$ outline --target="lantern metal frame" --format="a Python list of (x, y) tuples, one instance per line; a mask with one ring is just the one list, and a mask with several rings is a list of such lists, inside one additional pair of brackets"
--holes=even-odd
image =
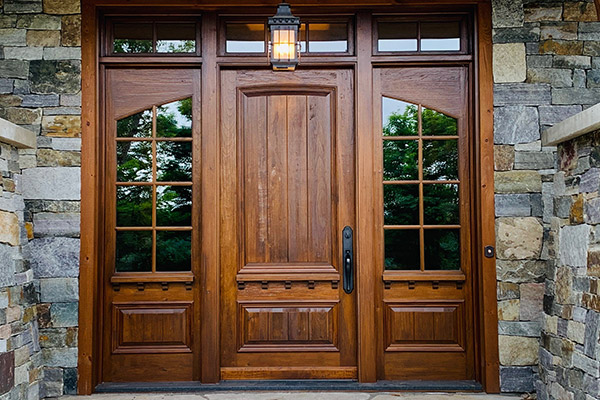
[[(299, 63), (300, 53), (300, 45), (299, 36), (301, 23), (300, 18), (293, 15), (291, 11), (291, 7), (289, 3), (283, 2), (278, 5), (276, 14), (268, 18), (269, 40), (268, 51), (270, 60), (274, 70), (279, 71), (293, 71)], [(278, 31), (280, 35), (284, 31), (288, 36), (288, 46), (293, 46), (294, 56), (286, 58), (274, 58), (274, 47), (280, 42), (281, 38), (276, 38)], [(289, 37), (290, 32), (293, 32), (293, 45)]]

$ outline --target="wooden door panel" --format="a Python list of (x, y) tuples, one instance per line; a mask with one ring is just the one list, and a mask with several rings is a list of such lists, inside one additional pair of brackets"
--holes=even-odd
[[(105, 132), (102, 139), (105, 144), (105, 210), (103, 298), (102, 382), (198, 380), (200, 376), (199, 303), (198, 277), (200, 272), (199, 223), (200, 163), (200, 71), (193, 69), (159, 69), (118, 68), (106, 70)], [(145, 241), (122, 240), (126, 236), (145, 238)], [(176, 154), (179, 161), (178, 166), (168, 161)], [(176, 212), (183, 223), (173, 222)], [(168, 172), (182, 172), (179, 178)], [(183, 264), (177, 265), (177, 256)]]
[[(379, 345), (378, 378), (392, 380), (475, 380), (474, 330), (472, 312), (471, 244), (473, 232), (471, 225), (472, 193), (470, 135), (472, 128), (468, 103), (468, 67), (406, 67), (401, 68), (382, 68), (374, 70), (373, 107), (378, 190), (376, 198), (381, 207), (376, 215), (377, 226), (381, 243), (378, 249), (380, 269), (378, 298), (384, 308), (378, 319)], [(444, 246), (438, 245), (434, 240), (445, 240)], [(403, 242), (398, 237), (412, 240)], [(443, 212), (439, 205), (447, 207)]]
[(222, 146), (221, 237), (222, 306), (221, 311), (221, 379), (347, 378), (356, 376), (356, 312), (354, 295), (343, 293), (341, 282), (341, 232), (345, 225), (355, 226), (353, 88), (351, 70), (333, 71), (300, 71), (284, 74), (268, 71), (223, 71), (221, 94), (222, 107), (221, 142)]

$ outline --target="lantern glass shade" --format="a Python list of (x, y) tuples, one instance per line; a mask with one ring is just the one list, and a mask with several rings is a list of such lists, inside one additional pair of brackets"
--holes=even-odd
[(298, 61), (297, 29), (287, 27), (284, 29), (278, 29), (272, 30), (271, 34), (272, 38), (271, 43), (271, 58), (274, 66), (278, 65), (280, 69), (293, 70)]
[(300, 19), (291, 13), (290, 5), (286, 3), (281, 3), (278, 7), (277, 12), (274, 16), (269, 18), (270, 43), (269, 50), (271, 62), (274, 70), (294, 70), (299, 60), (299, 54), (300, 50), (299, 45), (298, 36), (300, 25)]

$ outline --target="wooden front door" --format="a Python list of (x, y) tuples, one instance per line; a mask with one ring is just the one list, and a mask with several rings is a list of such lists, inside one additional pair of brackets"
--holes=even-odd
[(355, 145), (353, 71), (343, 70), (306, 70), (284, 73), (270, 71), (224, 70), (221, 76), (221, 273), (221, 379), (356, 378), (357, 364), (356, 289), (350, 291), (350, 277), (343, 275), (344, 250), (342, 232), (346, 226), (355, 229)]

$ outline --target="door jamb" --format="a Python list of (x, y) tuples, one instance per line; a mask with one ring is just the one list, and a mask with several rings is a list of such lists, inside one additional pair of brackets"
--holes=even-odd
[[(100, 247), (98, 242), (102, 225), (98, 217), (101, 191), (99, 101), (100, 88), (99, 57), (99, 29), (98, 6), (119, 6), (119, 1), (105, 0), (82, 0), (82, 108), (81, 229), (78, 370), (78, 394), (89, 395), (100, 381), (99, 346), (101, 335), (98, 330), (99, 320)], [(493, 90), (491, 24), (491, 5), (489, 0), (467, 0), (461, 3), (477, 4), (475, 53), (476, 85), (475, 95), (476, 125), (478, 129), (477, 188), (478, 264), (480, 273), (476, 276), (479, 295), (476, 319), (479, 330), (479, 363), (478, 373), (485, 391), (491, 393), (499, 393), (498, 324), (497, 312), (495, 259), (483, 257), (483, 246), (495, 244), (493, 145)], [(365, 349), (375, 349), (376, 337), (368, 327), (374, 327), (374, 313), (359, 313), (359, 378), (363, 383), (376, 381), (376, 368), (366, 368), (367, 365), (376, 365), (374, 352)], [(212, 276), (203, 276), (201, 283), (203, 291), (202, 310), (207, 319), (203, 322), (202, 334), (218, 335), (218, 318), (213, 311), (219, 308), (219, 277), (216, 271)], [(372, 254), (367, 246), (373, 239), (373, 224), (367, 224), (370, 219), (364, 212), (372, 207), (372, 191), (363, 190), (358, 196), (359, 229), (365, 236), (359, 242), (359, 254)], [(202, 381), (215, 383), (219, 381), (218, 343), (202, 352)], [(372, 185), (373, 152), (371, 140), (361, 143), (365, 150), (370, 149), (370, 155), (365, 151), (357, 155), (358, 181), (363, 180), (367, 188)], [(374, 274), (357, 281), (359, 308), (363, 310), (373, 304), (376, 280)], [(210, 209), (218, 209), (218, 191), (207, 190), (213, 185), (202, 185), (203, 194), (211, 206), (203, 208), (202, 217), (218, 222), (218, 213), (209, 213)], [(202, 74), (217, 70), (216, 49), (207, 49), (203, 56)], [(366, 27), (368, 14), (357, 13), (357, 52), (366, 51), (366, 40), (360, 40), (360, 31)], [(218, 245), (213, 234), (208, 240), (209, 249), (202, 257), (203, 263), (217, 262), (218, 258)], [(202, 129), (217, 128), (217, 109), (209, 110), (215, 117), (202, 119)], [(210, 84), (203, 82), (203, 100), (217, 93), (217, 81)], [(218, 169), (203, 175), (203, 183), (218, 182)], [(198, 7), (198, 1), (181, 0), (167, 4), (173, 6)], [(370, 127), (369, 117), (357, 116), (357, 129)], [(370, 79), (362, 79), (357, 88), (358, 94), (368, 91)], [(369, 108), (371, 96), (358, 96), (358, 106)], [(370, 61), (364, 58), (357, 66), (357, 74), (365, 73)], [(216, 35), (216, 26), (202, 23), (204, 34)], [(217, 157), (218, 152), (204, 151), (202, 157)], [(206, 147), (218, 148), (218, 137)], [(372, 258), (362, 259), (362, 263), (374, 263)], [(382, 2), (364, 0), (365, 5)], [(139, 5), (145, 2), (141, 0), (129, 2)], [(248, 3), (242, 0), (225, 3)], [(209, 50), (216, 55), (210, 58)], [(310, 0), (303, 3), (316, 3)], [(415, 0), (416, 5), (423, 3)]]

